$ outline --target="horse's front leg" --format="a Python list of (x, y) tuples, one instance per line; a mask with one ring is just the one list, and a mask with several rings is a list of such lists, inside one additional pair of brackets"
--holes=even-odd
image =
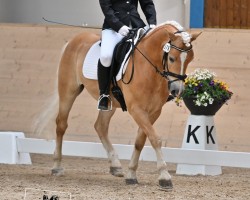
[(107, 153), (110, 163), (111, 163), (110, 168), (110, 173), (115, 176), (119, 177), (123, 177), (124, 175), (122, 169), (121, 164), (119, 160), (118, 156), (113, 147), (108, 137), (108, 131), (110, 120), (113, 115), (114, 114), (116, 109), (114, 107), (113, 110), (108, 112), (103, 111), (99, 111), (98, 117), (96, 121), (94, 126), (103, 145)]
[(146, 136), (144, 132), (143, 132), (141, 128), (139, 128), (138, 131), (136, 139), (133, 153), (129, 164), (129, 168), (126, 179), (126, 183), (129, 184), (136, 184), (138, 183), (136, 173), (136, 171), (138, 167), (139, 158), (142, 150), (145, 144), (146, 140)]
[[(159, 184), (161, 188), (167, 190), (171, 190), (173, 187), (170, 174), (168, 172), (166, 162), (164, 161), (164, 157), (161, 148), (162, 144), (162, 140), (161, 139), (154, 129), (153, 124), (159, 116), (160, 115), (161, 111), (154, 113), (154, 115), (148, 116), (150, 115), (146, 112), (139, 109), (131, 112), (131, 114), (141, 129), (142, 130), (139, 130), (135, 145), (135, 147), (131, 161), (129, 165), (129, 170), (127, 178), (130, 179), (131, 183), (135, 183), (138, 181), (132, 181), (132, 179), (137, 180), (136, 177), (136, 171), (140, 154), (141, 151), (145, 143), (146, 136), (148, 137), (150, 142), (156, 153), (157, 161), (157, 168), (160, 174), (158, 178)], [(129, 183), (128, 179), (126, 182)]]

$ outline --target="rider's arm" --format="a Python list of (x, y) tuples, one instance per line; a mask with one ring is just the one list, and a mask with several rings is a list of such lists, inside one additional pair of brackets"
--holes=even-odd
[(139, 0), (142, 10), (146, 18), (148, 24), (151, 25), (155, 25), (157, 24), (156, 13), (155, 7), (153, 1), (151, 0)]
[(112, 7), (112, 5), (111, 0), (99, 0), (102, 11), (105, 17), (106, 22), (108, 23), (111, 28), (117, 32), (121, 29), (122, 25), (123, 27), (124, 25), (119, 19), (119, 18), (115, 15), (119, 13), (115, 11)]

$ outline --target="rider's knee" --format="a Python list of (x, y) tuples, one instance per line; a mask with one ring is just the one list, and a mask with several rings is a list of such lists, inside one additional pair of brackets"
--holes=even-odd
[(104, 55), (106, 56), (102, 56), (100, 59), (101, 63), (104, 67), (109, 67), (111, 65), (112, 57), (113, 56), (108, 55)]

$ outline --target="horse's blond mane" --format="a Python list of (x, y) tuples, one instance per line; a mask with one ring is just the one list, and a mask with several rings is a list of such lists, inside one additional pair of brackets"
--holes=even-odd
[(180, 31), (180, 33), (175, 34), (181, 36), (183, 41), (188, 48), (190, 46), (191, 36), (190, 34), (184, 31), (184, 29), (178, 22), (174, 21), (167, 21), (165, 22), (161, 24), (160, 24), (154, 28), (149, 32), (148, 36), (149, 38), (152, 34), (153, 33), (157, 32), (157, 31), (162, 29), (163, 28), (167, 25), (170, 25), (176, 29), (176, 31)]
[(178, 22), (174, 21), (166, 21), (166, 22), (159, 25), (160, 26), (168, 25), (172, 25), (174, 27), (179, 31), (183, 31), (184, 29)]
[(178, 22), (174, 21), (167, 21), (165, 22), (160, 24), (156, 26), (156, 27), (149, 31), (149, 32), (146, 37), (148, 38), (155, 33), (164, 28), (165, 28), (166, 25), (170, 25), (176, 29), (176, 31), (182, 31), (183, 29), (183, 28)]

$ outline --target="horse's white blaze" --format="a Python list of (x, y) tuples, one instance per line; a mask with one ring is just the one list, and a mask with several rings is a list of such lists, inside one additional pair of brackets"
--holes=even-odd
[(187, 56), (187, 52), (183, 52), (180, 54), (181, 64), (181, 75), (185, 74), (184, 73), (184, 64), (186, 60)]
[[(184, 75), (184, 66), (187, 56), (187, 52), (182, 52), (180, 55), (181, 65), (181, 69), (180, 74), (183, 75)], [(180, 95), (183, 90), (183, 82), (181, 81), (179, 81), (179, 91), (178, 95)]]

